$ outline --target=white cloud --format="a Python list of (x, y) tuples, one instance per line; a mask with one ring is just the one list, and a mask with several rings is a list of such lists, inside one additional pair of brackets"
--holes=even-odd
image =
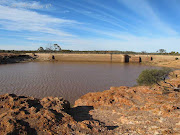
[(150, 22), (153, 26), (154, 28), (158, 29), (163, 32), (164, 32), (169, 35), (177, 35), (178, 33), (167, 24), (161, 20), (161, 19), (155, 12), (148, 2), (149, 1), (143, 0), (118, 0), (120, 4), (123, 4), (134, 12), (143, 17), (147, 23)]
[(33, 9), (42, 9), (49, 8), (53, 5), (49, 4), (41, 4), (40, 2), (34, 1), (25, 1), (21, 2), (23, 1), (11, 0), (1, 0), (0, 3), (2, 5), (16, 8), (20, 8)]
[[(87, 1), (84, 3), (80, 3), (72, 1), (67, 1), (72, 4), (73, 4), (73, 7), (65, 6), (67, 5), (62, 5), (62, 8), (63, 7), (78, 13), (97, 20), (98, 21), (102, 21), (104, 27), (113, 26), (118, 27), (116, 28), (120, 31), (130, 32), (149, 35), (159, 35), (157, 34), (166, 35), (176, 35), (179, 33), (174, 29), (172, 28), (167, 24), (158, 16), (154, 10), (146, 0), (117, 0), (121, 5), (123, 4), (128, 8), (133, 11), (133, 14), (129, 13), (129, 9), (128, 12), (124, 12), (127, 10), (122, 10), (121, 8), (117, 9), (110, 6), (108, 7), (97, 1), (94, 1), (90, 0), (92, 1)], [(138, 14), (137, 17), (134, 13)], [(83, 5), (86, 3), (86, 6)], [(97, 7), (98, 8), (93, 8), (93, 7)], [(92, 25), (96, 25), (96, 22), (95, 24)]]
[[(76, 5), (75, 3), (76, 7), (77, 5), (80, 6), (80, 9), (76, 8), (68, 7), (70, 6), (63, 6), (65, 5), (61, 6), (64, 7), (68, 9), (69, 10), (73, 10), (73, 11), (78, 13), (89, 17), (95, 19), (99, 21), (101, 21), (109, 25), (112, 25), (127, 31), (128, 29), (123, 25), (127, 25), (128, 24), (120, 19), (116, 19), (118, 18), (114, 17), (110, 14), (108, 14), (100, 10), (94, 9), (96, 8), (91, 8), (87, 6), (84, 7), (83, 5), (79, 4)], [(118, 23), (120, 22), (124, 24), (122, 24)]]
[[(136, 27), (129, 22), (125, 21), (126, 20), (121, 19), (121, 17), (125, 17), (128, 18), (133, 21), (135, 20), (135, 18), (131, 16), (127, 13), (125, 13), (120, 7), (118, 10), (112, 7), (103, 5), (103, 3), (99, 3), (98, 1), (91, 1), (93, 0), (87, 1), (89, 5), (90, 4), (94, 5), (89, 7), (86, 6), (87, 8), (95, 11), (95, 12), (99, 12), (103, 14), (101, 15), (107, 16), (107, 17), (112, 19), (113, 20), (117, 22), (121, 22), (123, 24), (127, 26), (129, 26), (134, 29), (136, 29)], [(91, 7), (95, 7), (94, 6), (98, 6), (98, 7), (104, 9), (102, 10), (98, 10), (94, 8)], [(117, 17), (113, 16), (116, 15), (119, 17)], [(106, 10), (106, 12), (102, 12), (105, 10)], [(113, 13), (114, 15), (112, 15)], [(109, 12), (111, 13), (108, 13)]]
[(77, 24), (78, 22), (71, 20), (57, 18), (46, 15), (43, 15), (36, 12), (23, 9), (10, 8), (10, 7), (0, 5), (0, 27), (1, 29), (17, 31), (24, 31), (22, 30), (33, 32), (39, 32), (52, 34), (62, 36), (74, 36), (62, 30), (58, 29), (56, 29), (57, 24), (59, 27), (61, 26)]

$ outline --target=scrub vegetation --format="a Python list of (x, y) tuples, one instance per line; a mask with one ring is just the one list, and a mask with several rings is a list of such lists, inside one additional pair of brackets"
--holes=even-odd
[(143, 71), (142, 72), (139, 76), (137, 80), (137, 83), (140, 85), (147, 85), (147, 86), (155, 84), (161, 85), (159, 83), (160, 81), (164, 81), (166, 84), (167, 82), (165, 81), (168, 76), (169, 74), (172, 70), (171, 68), (163, 68), (161, 69), (147, 69)]
[(40, 47), (36, 50), (0, 50), (0, 53), (64, 53), (81, 54), (128, 54), (145, 55), (172, 55), (179, 56), (180, 54), (179, 52), (171, 51), (173, 52), (166, 52), (166, 50), (164, 49), (159, 49), (158, 51), (154, 52), (150, 52), (142, 51), (138, 52), (132, 51), (127, 51), (111, 50), (87, 50), (85, 51), (75, 50), (61, 49), (60, 45), (56, 44), (50, 44), (48, 45), (46, 46), (48, 47), (42, 47), (42, 46)]

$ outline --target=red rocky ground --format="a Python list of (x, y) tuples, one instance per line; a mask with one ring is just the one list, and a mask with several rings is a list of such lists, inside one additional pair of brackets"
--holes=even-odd
[[(111, 89), (103, 92), (89, 93), (83, 96), (75, 102), (75, 106), (92, 106), (95, 108), (89, 112), (91, 116), (92, 114), (93, 119), (99, 120), (109, 126), (117, 126), (114, 130), (114, 134), (147, 134), (151, 135), (153, 134), (164, 135), (175, 134), (180, 135), (180, 92), (169, 89), (169, 91), (163, 89), (163, 87), (155, 86), (150, 87), (146, 86), (128, 87), (122, 87), (111, 87)], [(176, 87), (180, 87), (180, 71), (174, 71), (178, 75), (177, 79), (175, 76), (168, 81)], [(167, 84), (161, 84), (165, 86), (169, 86)]]
[[(151, 87), (147, 86), (127, 87), (124, 86), (120, 87), (111, 87), (111, 89), (103, 92), (89, 93), (83, 96), (75, 102), (75, 106), (71, 109), (69, 102), (61, 98), (54, 97), (49, 97), (41, 99), (36, 99), (32, 97), (17, 96), (13, 94), (0, 95), (0, 134), (33, 134), (31, 135), (39, 134), (45, 135), (58, 134), (62, 135), (81, 134), (92, 134), (96, 135), (99, 134), (106, 135), (118, 134), (116, 135), (127, 134), (136, 135), (138, 134), (151, 135), (155, 134), (160, 135), (167, 135), (171, 134), (178, 135), (180, 134), (180, 94), (179, 90), (170, 89), (166, 90), (162, 87), (156, 85)], [(170, 80), (168, 81), (176, 87), (180, 87), (180, 71), (175, 71), (171, 76)], [(162, 83), (161, 85), (168, 86), (168, 84)], [(177, 77), (173, 76), (177, 73)]]

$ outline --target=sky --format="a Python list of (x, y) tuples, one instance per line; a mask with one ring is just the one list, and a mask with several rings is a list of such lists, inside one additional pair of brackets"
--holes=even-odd
[(52, 44), (59, 44), (62, 49), (79, 50), (108, 50), (131, 51), (138, 51), (155, 52), (160, 49), (164, 49), (169, 52), (172, 51), (180, 51), (180, 0), (35, 0), (37, 1), (29, 0), (0, 0), (0, 50), (36, 50), (41, 46), (45, 48)]

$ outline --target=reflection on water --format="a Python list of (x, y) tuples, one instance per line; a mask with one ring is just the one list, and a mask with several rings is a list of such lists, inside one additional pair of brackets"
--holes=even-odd
[(149, 68), (154, 68), (152, 67), (145, 66), (138, 64), (129, 64), (93, 63), (49, 63), (35, 63), (24, 63), (4, 65), (0, 65), (0, 94), (9, 93), (13, 93), (19, 95), (33, 96), (37, 98), (40, 98), (48, 96), (61, 96), (63, 97), (72, 103), (81, 96), (89, 92), (93, 92), (106, 90), (113, 86), (132, 86), (136, 84), (136, 79), (142, 70)]

